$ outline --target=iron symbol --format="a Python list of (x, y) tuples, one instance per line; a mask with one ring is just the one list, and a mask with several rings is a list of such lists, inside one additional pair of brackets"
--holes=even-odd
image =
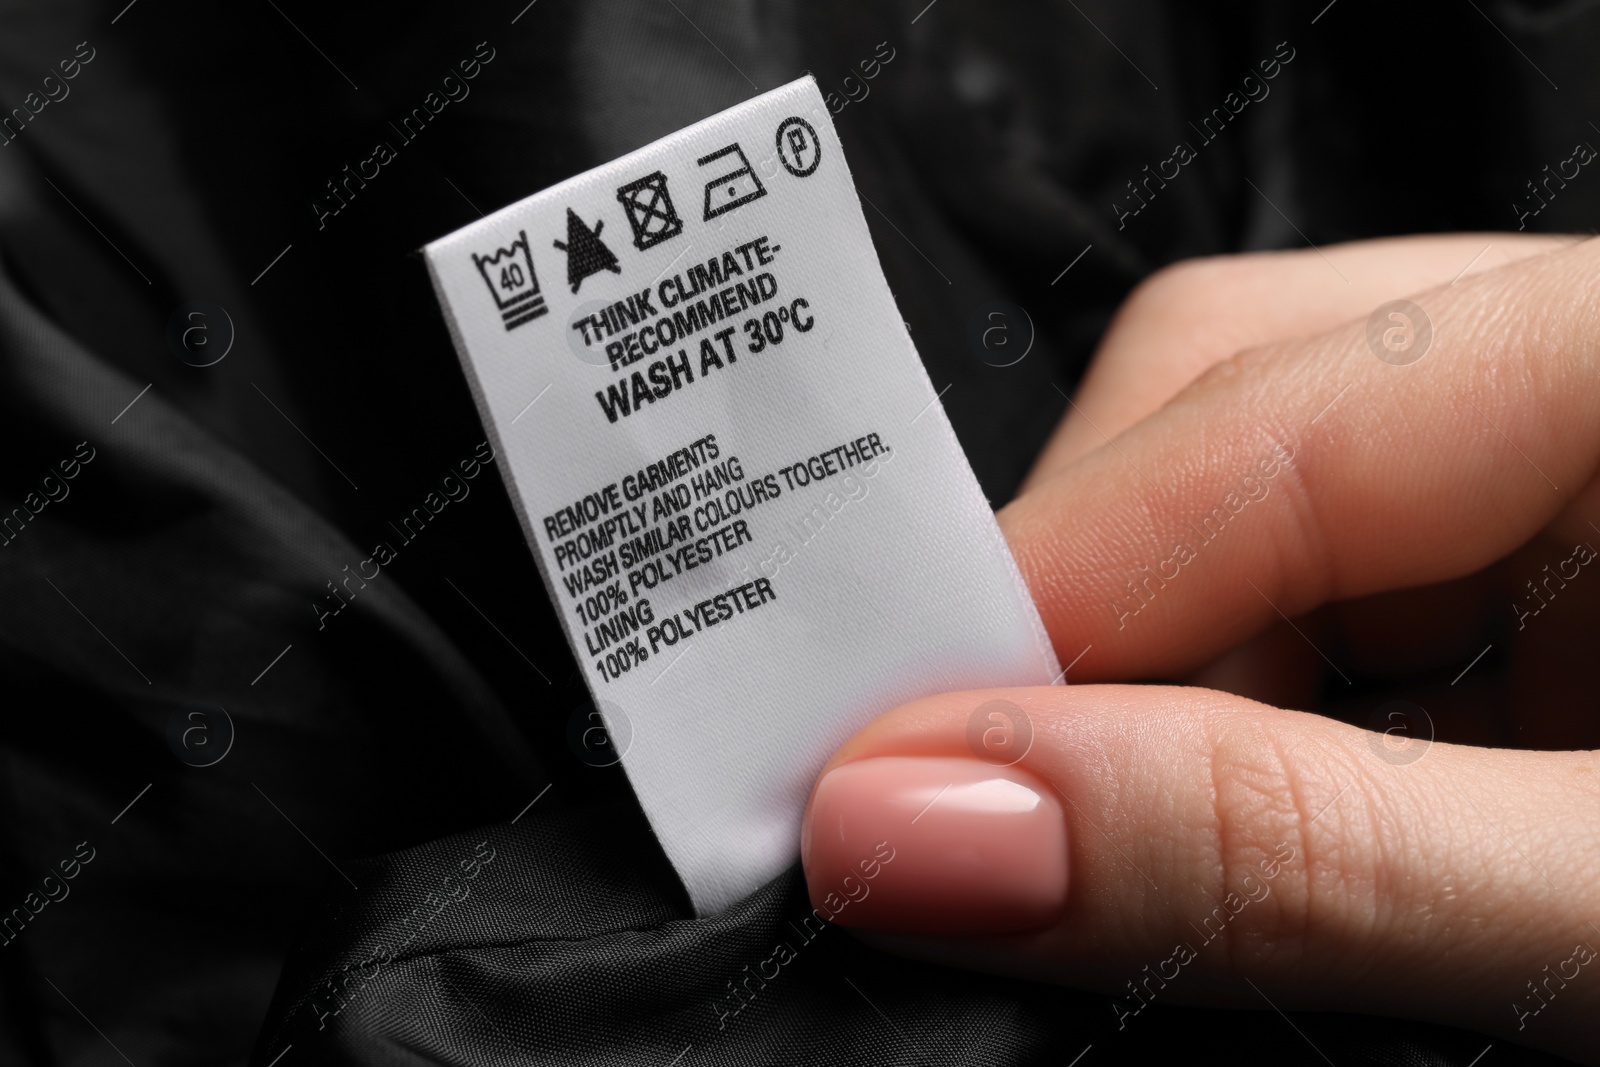
[(721, 167), (731, 167), (736, 160), (725, 157), (735, 157), (739, 165), (706, 182), (704, 190), (704, 216), (706, 221), (765, 195), (767, 191), (751, 167), (739, 144), (736, 142), (697, 160), (698, 165), (702, 167), (722, 159)]

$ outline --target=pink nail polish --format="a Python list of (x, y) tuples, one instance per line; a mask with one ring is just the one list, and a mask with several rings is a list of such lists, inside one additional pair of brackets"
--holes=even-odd
[(824, 775), (813, 792), (802, 833), (802, 860), (813, 905), (823, 917), (841, 925), (887, 931), (956, 934), (1019, 932), (1049, 926), (1064, 908), (1068, 883), (1067, 840), (1062, 808), (1052, 789), (1029, 772), (961, 757), (878, 757), (845, 764)]

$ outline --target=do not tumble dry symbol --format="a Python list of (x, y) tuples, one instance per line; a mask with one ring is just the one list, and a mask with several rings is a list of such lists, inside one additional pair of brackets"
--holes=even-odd
[(566, 212), (567, 228), (567, 241), (554, 240), (554, 247), (568, 254), (568, 282), (573, 293), (577, 294), (581, 282), (590, 275), (606, 270), (620, 274), (620, 266), (615, 255), (599, 238), (605, 221), (598, 219), (592, 230), (569, 207)]
[(739, 166), (707, 181), (704, 188), (704, 220), (706, 221), (766, 195), (767, 191), (755, 173), (739, 144), (736, 142), (697, 160), (697, 165), (703, 167), (721, 160), (719, 167), (729, 167), (734, 161), (730, 156), (736, 157)]
[(642, 251), (682, 233), (683, 225), (668, 194), (666, 175), (659, 170), (642, 178), (619, 187), (616, 194), (624, 209), (634, 236), (634, 246)]

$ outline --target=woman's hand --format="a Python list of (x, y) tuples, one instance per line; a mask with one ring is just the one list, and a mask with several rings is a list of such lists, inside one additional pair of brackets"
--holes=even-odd
[[(1592, 751), (1516, 751), (1600, 748), (1600, 562), (1600, 241), (1481, 235), (1401, 240), (1196, 262), (1162, 272), (1132, 296), (1110, 330), (1075, 402), (1022, 494), (999, 517), (1072, 686), (941, 694), (890, 711), (845, 743), (821, 775), (806, 814), (803, 857), (814, 904), (851, 899), (838, 920), (903, 953), (1104, 991), (1124, 1027), (1151, 1001), (1372, 1012), (1460, 1024), (1600, 1064), (1600, 758)], [(1108, 684), (1151, 678), (1187, 681), (1209, 688)], [(1393, 320), (1380, 305), (1403, 296), (1415, 304)], [(1357, 724), (1279, 707), (1315, 708)]]

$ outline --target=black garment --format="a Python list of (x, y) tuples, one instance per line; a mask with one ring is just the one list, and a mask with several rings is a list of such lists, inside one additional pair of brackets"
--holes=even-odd
[[(723, 985), (764, 962), (805, 908), (793, 873), (716, 920), (694, 921), (618, 770), (590, 768), (567, 747), (568, 723), (591, 706), (492, 464), (412, 539), (393, 530), (484, 437), (414, 248), (487, 212), (807, 71), (845, 104), (836, 118), (887, 276), (986, 494), (1008, 499), (1051, 428), (1116, 303), (1149, 269), (1185, 256), (1427, 230), (1515, 228), (1528, 182), (1594, 134), (1600, 8), (1585, 2), (1466, 5), (1213, 3), (777, 3), (633, 0), (316, 5), (6, 0), (0, 7), (0, 105), (27, 111), (0, 135), (0, 519), (24, 508), (0, 547), (0, 661), (6, 695), (0, 917), (22, 913), (0, 943), (0, 1064), (181, 1064), (636, 1062), (724, 1063), (995, 1062), (1130, 1060), (1168, 1048), (1315, 1059), (1278, 1015), (1152, 1009), (1119, 1033), (1106, 999), (896, 962), (831, 929), (805, 945), (752, 1005), (716, 1030)], [(1409, 1024), (1296, 1015), (1294, 1024), (1338, 1063), (1468, 1063), (1486, 1039)], [(1296, 58), (1131, 218), (1130, 189), (1285, 40)], [(168, 330), (192, 300), (226, 308), (235, 343), (213, 367), (186, 364)], [(220, 763), (192, 767), (168, 746), (197, 704), (226, 709), (238, 734)], [(1027, 358), (1006, 368), (970, 339), (999, 299), (1023, 308), (1035, 336)], [(372, 955), (411, 936), (407, 918), (487, 839), (496, 856), (394, 961)], [(1531, 230), (1586, 229), (1600, 201), (1600, 180), (1583, 175), (1526, 222)], [(394, 128), (483, 43), (494, 56), (413, 140)], [(356, 968), (355, 996), (319, 1030), (311, 1001), (330, 976)], [(93, 852), (57, 901), (42, 880), (83, 844)], [(378, 539), (404, 544), (377, 579), (349, 579)], [(375, 179), (348, 180), (379, 140), (397, 149)], [(866, 83), (859, 67), (883, 42), (896, 56)], [(1495, 1063), (1543, 1059), (1497, 1043)]]
[[(717, 918), (694, 921), (661, 853), (626, 805), (606, 805), (476, 830), (348, 868), (363, 892), (343, 894), (286, 969), (255, 1061), (324, 1065), (701, 1064), (1065, 1065), (1085, 1050), (1102, 1062), (1143, 1063), (1202, 1048), (1237, 1062), (1320, 1062), (1308, 1039), (1336, 1064), (1467, 1064), (1488, 1042), (1478, 1035), (1386, 1021), (1297, 1013), (1293, 1028), (1277, 1015), (1150, 1008), (1120, 1023), (1104, 998), (1067, 994), (1057, 988), (911, 963), (866, 948), (844, 931), (813, 920), (799, 872), (789, 872)], [(1495, 1044), (1510, 1062), (1560, 1062)]]

